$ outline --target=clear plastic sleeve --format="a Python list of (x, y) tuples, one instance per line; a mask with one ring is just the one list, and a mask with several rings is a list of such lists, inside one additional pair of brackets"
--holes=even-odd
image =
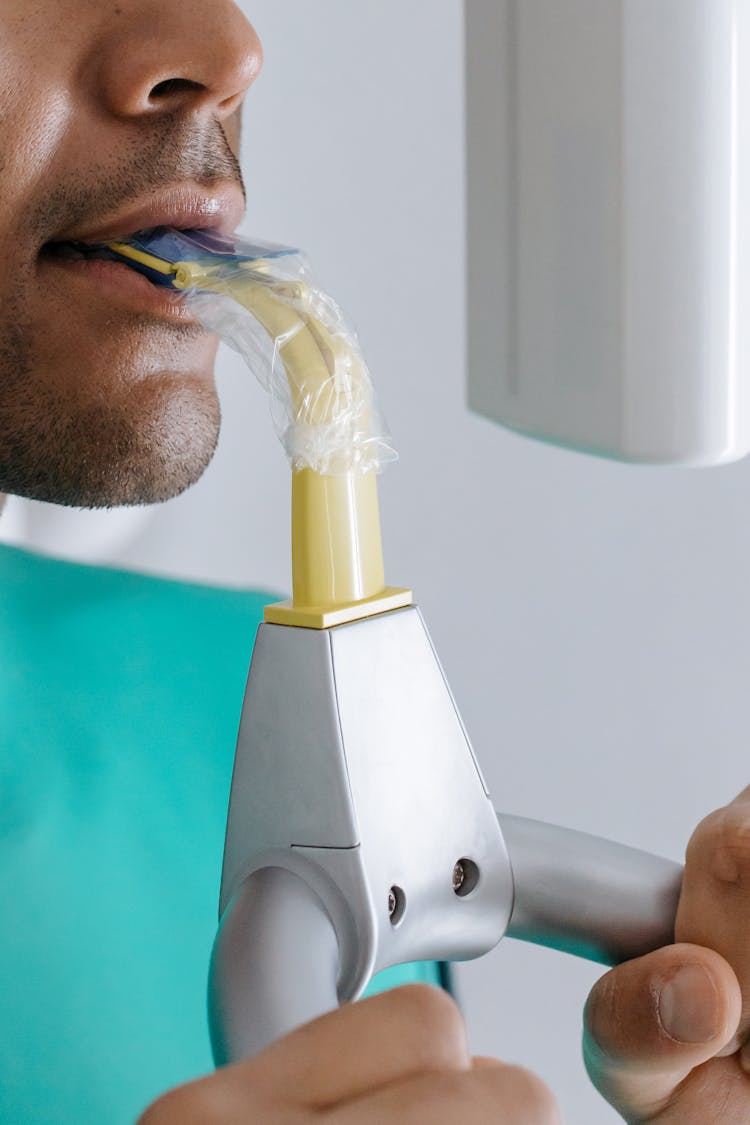
[(397, 456), (376, 402), (373, 384), (356, 335), (337, 303), (316, 283), (304, 254), (282, 247), (225, 238), (208, 232), (162, 232), (127, 245), (150, 262), (166, 257), (175, 266), (169, 282), (191, 305), (199, 321), (239, 353), (268, 393), (274, 425), (294, 470), (310, 469), (323, 475), (376, 472)]

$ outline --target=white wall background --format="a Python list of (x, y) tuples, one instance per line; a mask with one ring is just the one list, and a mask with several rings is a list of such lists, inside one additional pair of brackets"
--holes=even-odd
[[(382, 480), (388, 572), (392, 583), (414, 584), (499, 807), (607, 835), (679, 858), (693, 825), (750, 780), (747, 748), (750, 599), (750, 464), (704, 472), (625, 468), (532, 444), (469, 415), (464, 406), (462, 24), (460, 0), (316, 0), (244, 0), (266, 46), (266, 71), (251, 96), (247, 115), (244, 164), (251, 196), (249, 229), (265, 237), (302, 245), (358, 327), (403, 459)], [(213, 582), (288, 587), (287, 468), (270, 428), (264, 396), (228, 353), (220, 361), (225, 423), (221, 449), (203, 481), (191, 493), (159, 510), (98, 515), (54, 511), (39, 505), (10, 504), (4, 536), (60, 553)], [(507, 942), (480, 963), (460, 969), (458, 978), (475, 1050), (523, 1062), (540, 1072), (556, 1089), (570, 1123), (599, 1125), (618, 1120), (588, 1087), (579, 1052), (582, 1005), (598, 969), (559, 955)]]

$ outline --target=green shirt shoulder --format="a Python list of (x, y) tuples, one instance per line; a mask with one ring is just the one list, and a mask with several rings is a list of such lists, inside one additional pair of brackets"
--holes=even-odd
[(231, 766), (249, 659), (266, 597), (263, 593), (223, 591), (98, 568), (77, 566), (3, 547), (0, 556), (0, 890), (5, 907), (0, 942), (3, 1003), (0, 1008), (0, 1120), (42, 1125), (132, 1123), (140, 1109), (161, 1091), (211, 1068), (205, 1009), (206, 968), (216, 925), (217, 894)]
[[(205, 991), (208, 960), (215, 933), (224, 830), (233, 757), (249, 661), (268, 593), (228, 591), (59, 561), (0, 546), (0, 893), (4, 905), (0, 946), (0, 1122), (28, 1125), (131, 1125), (144, 1107), (164, 1090), (211, 1070)], [(374, 984), (374, 989), (410, 980), (439, 981), (437, 966), (397, 968)]]

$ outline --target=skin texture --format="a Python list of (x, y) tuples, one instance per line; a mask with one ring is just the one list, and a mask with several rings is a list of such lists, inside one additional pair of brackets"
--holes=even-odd
[(275, 1125), (381, 1125), (385, 1122), (417, 1125), (562, 1125), (552, 1095), (536, 1077), (521, 1069), (469, 1056), (464, 1023), (456, 1006), (446, 994), (426, 986), (409, 986), (340, 1010), (297, 1031), (256, 1057), (166, 1096), (144, 1115), (138, 1125), (249, 1125), (254, 1122)]
[(213, 377), (216, 340), (189, 321), (170, 320), (122, 305), (87, 282), (69, 278), (40, 259), (43, 244), (86, 223), (93, 228), (106, 218), (175, 185), (239, 189), (239, 106), (262, 64), (258, 37), (234, 4), (220, 0), (3, 0), (0, 10), (0, 351), (0, 491), (64, 504), (96, 507), (153, 502), (176, 495), (203, 474), (216, 446), (221, 417)]
[[(147, 503), (175, 496), (199, 478), (212, 457), (221, 419), (213, 374), (216, 340), (188, 319), (140, 310), (44, 259), (44, 246), (180, 185), (209, 190), (241, 190), (238, 154), (241, 103), (262, 65), (256, 33), (230, 0), (3, 0), (0, 4), (0, 446), (0, 491), (71, 505), (99, 507)], [(677, 934), (682, 944), (610, 973), (593, 992), (587, 1010), (586, 1056), (594, 1081), (631, 1122), (732, 1125), (750, 1119), (750, 1087), (738, 1049), (750, 1026), (750, 957), (744, 935), (750, 916), (750, 802), (747, 797), (704, 823), (691, 844)], [(168, 1094), (145, 1113), (140, 1125), (305, 1125), (367, 1125), (384, 1121), (508, 1125), (554, 1125), (560, 1120), (553, 1098), (539, 1080), (517, 1068), (469, 1057), (463, 1020), (450, 998), (430, 988), (409, 988), (333, 1013), (271, 1047), (259, 1057)], [(685, 965), (692, 966), (685, 995), (661, 990)], [(665, 1012), (693, 1046), (667, 1037)]]
[(677, 944), (620, 967), (606, 975), (593, 990), (586, 1009), (584, 1054), (591, 1079), (631, 1125), (746, 1125), (750, 1117), (750, 941), (750, 788), (725, 808), (710, 815), (699, 825), (688, 846), (684, 886), (676, 926)]

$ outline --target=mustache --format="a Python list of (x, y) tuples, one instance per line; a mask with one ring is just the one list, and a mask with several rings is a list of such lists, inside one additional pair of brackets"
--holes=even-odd
[(70, 177), (63, 180), (30, 212), (27, 224), (35, 238), (43, 242), (51, 241), (57, 232), (89, 222), (95, 224), (113, 212), (142, 200), (145, 195), (190, 181), (207, 190), (230, 184), (239, 187), (246, 201), (247, 195), (240, 165), (220, 122), (207, 120), (199, 130), (194, 120), (166, 117), (154, 123), (147, 134), (129, 140), (123, 154), (116, 160), (102, 162), (86, 168), (78, 167)]

